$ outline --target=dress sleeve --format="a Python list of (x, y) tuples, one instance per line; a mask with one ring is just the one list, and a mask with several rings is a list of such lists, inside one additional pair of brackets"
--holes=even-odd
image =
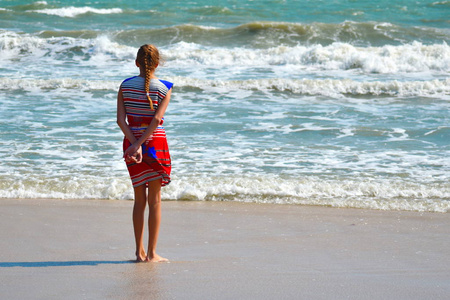
[(173, 87), (173, 83), (168, 81), (162, 80), (160, 80), (167, 88), (169, 90)]

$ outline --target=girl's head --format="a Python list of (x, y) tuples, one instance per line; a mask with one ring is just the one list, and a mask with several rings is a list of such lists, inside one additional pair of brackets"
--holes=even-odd
[(137, 54), (136, 61), (141, 69), (142, 67), (146, 73), (149, 72), (154, 72), (154, 71), (157, 67), (159, 65), (160, 57), (158, 49), (153, 45), (149, 44), (145, 44), (140, 47)]
[(151, 76), (155, 70), (158, 66), (160, 61), (160, 57), (158, 49), (154, 45), (146, 44), (139, 48), (136, 59), (136, 64), (141, 70), (145, 75), (145, 90), (152, 110), (154, 109), (152, 101), (149, 94), (149, 88)]

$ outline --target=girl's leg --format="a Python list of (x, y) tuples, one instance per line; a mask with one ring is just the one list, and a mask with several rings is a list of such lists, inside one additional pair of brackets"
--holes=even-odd
[(148, 223), (149, 229), (149, 238), (148, 245), (147, 260), (151, 262), (164, 262), (169, 260), (156, 254), (156, 249), (159, 232), (161, 217), (161, 180), (156, 180), (154, 181), (148, 182), (148, 193), (149, 215)]
[(146, 255), (143, 243), (144, 223), (144, 216), (146, 205), (147, 200), (146, 193), (146, 184), (134, 188), (135, 199), (134, 203), (133, 214), (133, 221), (134, 231), (136, 246), (136, 261), (141, 262), (146, 260)]

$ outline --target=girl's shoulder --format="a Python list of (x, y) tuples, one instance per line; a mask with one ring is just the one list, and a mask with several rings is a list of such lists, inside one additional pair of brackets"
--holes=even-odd
[(122, 81), (122, 84), (126, 82), (132, 81), (136, 80), (139, 76), (135, 76), (128, 78)]
[(160, 79), (157, 80), (162, 83), (167, 89), (168, 90), (169, 90), (173, 87), (173, 83), (172, 82)]

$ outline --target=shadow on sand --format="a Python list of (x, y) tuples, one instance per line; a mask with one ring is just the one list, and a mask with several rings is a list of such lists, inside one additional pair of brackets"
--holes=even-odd
[(103, 261), (52, 261), (30, 262), (0, 262), (0, 268), (13, 267), (56, 267), (77, 266), (94, 266), (106, 264), (126, 264), (135, 263), (135, 260), (121, 261)]

